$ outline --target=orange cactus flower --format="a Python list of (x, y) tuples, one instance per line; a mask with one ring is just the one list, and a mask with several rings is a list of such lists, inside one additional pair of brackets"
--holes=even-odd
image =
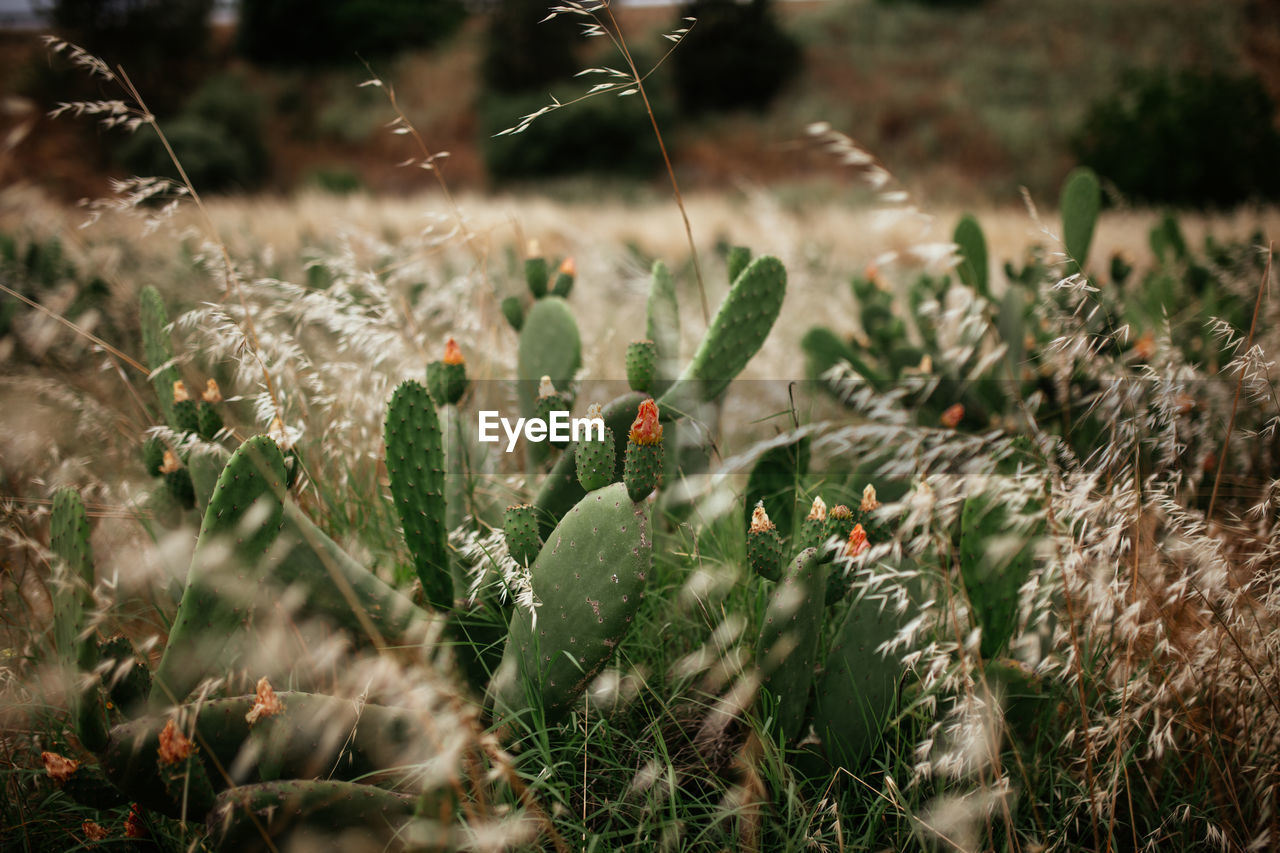
[(173, 402), (176, 403), (190, 400), (190, 395), (183, 381), (179, 380), (173, 383)]
[(285, 708), (284, 703), (280, 700), (265, 675), (256, 684), (255, 703), (246, 715), (246, 720), (251, 727), (260, 720), (272, 717), (283, 712)]
[(857, 556), (870, 547), (866, 534), (861, 524), (855, 524), (846, 544), (845, 552), (846, 556), (853, 557)]
[(953, 429), (959, 424), (963, 417), (965, 412), (964, 405), (957, 403), (951, 406), (942, 413), (940, 420), (941, 424), (946, 428)]
[(576, 276), (576, 264), (573, 257), (569, 256), (564, 259), (560, 265), (558, 271), (561, 274), (571, 276)]
[(79, 767), (79, 762), (56, 753), (44, 751), (41, 756), (46, 772), (56, 783), (61, 784), (69, 780)]
[(881, 506), (877, 496), (876, 490), (872, 484), (867, 484), (863, 492), (859, 509), (865, 513), (873, 511)]
[(139, 839), (147, 837), (147, 830), (142, 817), (141, 807), (137, 803), (133, 803), (125, 824), (125, 833), (126, 837)]
[(173, 765), (185, 760), (191, 756), (194, 751), (194, 743), (180, 732), (172, 719), (170, 719), (160, 733), (158, 753), (159, 760), (162, 765)]
[(656, 403), (651, 399), (647, 399), (640, 404), (637, 417), (631, 426), (629, 437), (632, 442), (638, 445), (649, 445), (661, 443), (663, 434), (663, 428), (659, 422), (659, 413)]
[(764, 507), (761, 501), (753, 510), (750, 528), (750, 533), (761, 533), (776, 529), (776, 525), (770, 520)]
[(443, 363), (449, 365), (457, 365), (464, 364), (465, 360), (461, 350), (453, 337), (449, 337), (446, 342), (443, 359)]
[(223, 400), (219, 385), (214, 378), (209, 378), (206, 383), (206, 386), (202, 396), (203, 401), (209, 403), (217, 403)]
[(821, 496), (815, 497), (806, 520), (821, 521), (825, 521), (827, 517), (827, 507)]
[(82, 823), (82, 830), (87, 842), (95, 842), (102, 841), (108, 838), (109, 834), (109, 830), (101, 825), (91, 820), (86, 819)]

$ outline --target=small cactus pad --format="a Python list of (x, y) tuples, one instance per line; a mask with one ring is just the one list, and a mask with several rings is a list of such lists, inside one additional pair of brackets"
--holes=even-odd
[(139, 293), (140, 311), (140, 323), (146, 362), (152, 374), (151, 378), (166, 422), (173, 428), (178, 428), (174, 418), (173, 403), (173, 384), (181, 378), (172, 363), (174, 356), (171, 339), (167, 328), (168, 320), (161, 295), (154, 287), (147, 286)]
[(658, 354), (656, 344), (651, 340), (644, 340), (630, 343), (627, 348), (625, 358), (625, 365), (628, 384), (632, 390), (642, 392), (651, 392), (656, 375)]
[(156, 436), (149, 436), (144, 440), (142, 448), (143, 463), (148, 474), (153, 477), (159, 477), (161, 473), (161, 468), (164, 463), (164, 455), (166, 447), (163, 441)]
[(810, 509), (806, 517), (802, 522), (798, 534), (798, 544), (801, 550), (808, 548), (821, 548), (827, 539), (827, 507), (822, 498), (819, 496), (814, 498)]
[[(614, 481), (616, 470), (616, 442), (612, 430), (605, 426), (602, 439), (597, 439), (593, 431), (588, 437), (579, 440), (575, 449), (577, 478), (583, 489), (588, 492), (604, 487)], [(593, 404), (589, 409), (587, 415), (589, 419), (599, 418), (603, 420), (603, 414), (598, 404)]]
[(530, 709), (529, 698), (539, 701), (548, 723), (554, 722), (570, 708), (609, 659), (629, 629), (642, 599), (651, 571), (652, 538), (647, 507), (629, 500), (624, 484), (614, 484), (586, 495), (555, 527), (530, 570), (534, 603), (532, 611), (519, 606), (512, 616), (504, 656), (489, 690), (489, 699), (499, 720)]
[(825, 603), (827, 565), (817, 549), (809, 548), (798, 555), (771, 594), (762, 625), (756, 656), (766, 694), (776, 703), (777, 727), (789, 741), (800, 734), (812, 682)]
[(505, 318), (514, 330), (520, 332), (524, 324), (525, 313), (523, 305), (519, 297), (513, 296), (508, 296), (501, 301), (501, 310)]
[(540, 300), (546, 296), (548, 292), (549, 269), (546, 259), (540, 256), (536, 256), (525, 259), (524, 270), (526, 283), (535, 299)]
[(753, 508), (752, 518), (747, 535), (747, 549), (748, 563), (754, 572), (767, 579), (775, 581), (779, 579), (781, 567), (784, 556), (784, 546), (776, 527), (769, 517), (762, 503)]
[(551, 295), (563, 298), (567, 298), (572, 290), (575, 281), (576, 271), (576, 265), (572, 257), (566, 257), (561, 263), (557, 271), (551, 290)]
[(731, 285), (737, 279), (750, 263), (752, 253), (748, 247), (740, 246), (734, 246), (729, 248), (726, 259), (727, 276)]
[(678, 362), (680, 354), (680, 328), (679, 309), (674, 279), (664, 263), (659, 260), (654, 262), (651, 275), (651, 282), (647, 305), (646, 326), (646, 337), (655, 343), (658, 361), (657, 370), (660, 386), (653, 391), (663, 390), (678, 371)]
[(201, 401), (198, 406), (197, 433), (204, 441), (212, 441), (223, 427), (224, 423), (215, 403)]
[(209, 815), (209, 839), (213, 850), (231, 853), (256, 853), (262, 851), (310, 849), (319, 837), (342, 837), (344, 846), (353, 845), (355, 849), (401, 849), (403, 839), (396, 841), (414, 812), (416, 798), (366, 784), (327, 780), (289, 780), (259, 783), (230, 789), (219, 795)]
[(427, 386), (432, 397), (438, 405), (457, 405), (469, 386), (464, 357), (454, 338), (450, 337), (446, 340), (445, 352), (442, 360), (429, 363), (427, 367)]
[(533, 563), (542, 547), (542, 543), (534, 510), (532, 506), (526, 504), (510, 506), (506, 509), (504, 517), (504, 531), (509, 554), (519, 565), (527, 566)]
[(633, 501), (642, 500), (659, 487), (663, 466), (663, 428), (659, 422), (658, 406), (651, 400), (646, 400), (639, 405), (637, 416), (629, 431), (623, 476), (627, 491)]
[[(999, 654), (1016, 631), (1020, 590), (1034, 567), (1034, 553), (1038, 533), (1044, 529), (1042, 521), (1027, 528), (1026, 520), (1012, 513), (989, 491), (966, 498), (962, 511), (960, 545), (960, 569), (975, 621), (982, 629), (980, 652), (985, 659), (992, 659)], [(1033, 504), (1027, 507), (1029, 513), (1039, 508)]]
[[(199, 434), (199, 405), (197, 401), (187, 398), (185, 399), (175, 399), (173, 406), (174, 412), (174, 421), (177, 430), (186, 433)], [(181, 382), (176, 384), (180, 386)]]
[(402, 523), (405, 540), (414, 558), (415, 570), (430, 604), (438, 610), (448, 610), (453, 605), (453, 593), (447, 549), (444, 454), (442, 433), (434, 402), (425, 387), (409, 379), (398, 386), (390, 401), (384, 426), (387, 469), (394, 501)]

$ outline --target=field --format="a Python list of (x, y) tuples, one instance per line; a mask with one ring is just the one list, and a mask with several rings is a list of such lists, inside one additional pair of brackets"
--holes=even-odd
[[(1072, 86), (1102, 90), (1127, 39), (1153, 60), (1203, 49), (1225, 65), (1242, 62), (1244, 5), (1140, 3), (1079, 5), (1079, 27), (1107, 25), (1111, 40), (1085, 73), (1065, 24), (1011, 66), (971, 43), (1014, 44), (1043, 18), (1010, 2), (996, 29), (892, 4), (789, 8), (813, 58), (798, 93), (857, 61), (962, 91), (860, 90), (849, 104), (789, 97), (765, 117), (732, 116), (674, 130), (681, 201), (663, 181), (616, 183), (591, 177), (494, 191), (466, 154), (393, 195), (291, 188), (274, 195), (200, 196), (198, 186), (131, 180), (92, 204), (67, 204), (68, 188), (100, 189), (105, 173), (53, 155), (75, 135), (42, 137), (53, 178), (0, 190), (0, 850), (202, 850), (1238, 850), (1275, 848), (1280, 726), (1276, 390), (1275, 207), (1173, 212), (1128, 205), (1090, 169), (1070, 169), (1062, 140), (1079, 115), (1045, 109)], [(481, 412), (534, 419), (595, 404), (612, 434), (556, 446), (527, 437), (511, 452), (480, 439)], [(450, 54), (408, 59), (396, 72), (408, 124), (436, 145), (412, 68), (438, 81), (471, 79)], [(990, 98), (980, 120), (930, 142), (971, 86)], [(373, 145), (356, 161), (367, 188), (404, 152)], [(871, 105), (887, 110), (856, 143), (842, 133)], [(947, 36), (925, 57), (903, 52), (945, 25)], [(1059, 88), (1017, 95), (1019, 69)], [(296, 171), (333, 153), (294, 149)], [(839, 28), (849, 9), (863, 16), (854, 34)], [(893, 109), (930, 120), (895, 125)]]

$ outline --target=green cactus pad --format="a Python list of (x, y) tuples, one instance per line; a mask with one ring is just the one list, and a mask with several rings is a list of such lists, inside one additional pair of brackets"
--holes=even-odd
[(615, 480), (617, 463), (616, 441), (612, 430), (605, 427), (603, 440), (580, 440), (575, 447), (576, 461), (576, 476), (584, 491), (588, 492), (602, 488)]
[[(1034, 567), (1034, 553), (1037, 535), (1043, 525), (1035, 525), (1031, 530), (1019, 529), (1018, 520), (992, 492), (966, 497), (962, 511), (960, 545), (960, 570), (976, 622), (983, 629), (980, 650), (983, 658), (992, 659), (1001, 652), (1017, 628), (1019, 592)], [(1038, 507), (1032, 504), (1027, 510), (1034, 512)]]
[(678, 302), (674, 279), (664, 263), (660, 260), (653, 263), (646, 315), (646, 338), (654, 341), (657, 351), (657, 380), (653, 393), (664, 391), (677, 374), (680, 354), (680, 323)]
[(175, 428), (179, 431), (191, 434), (198, 434), (200, 421), (198, 404), (196, 400), (187, 399), (173, 402), (173, 407)]
[(541, 300), (548, 295), (549, 269), (545, 257), (533, 257), (525, 260), (524, 269), (526, 283), (535, 299)]
[(1069, 268), (1073, 272), (1083, 268), (1087, 261), (1095, 227), (1101, 204), (1101, 192), (1097, 176), (1088, 167), (1079, 167), (1071, 172), (1064, 182), (1060, 202), (1063, 224), (1063, 241), (1068, 255), (1072, 262)]
[(167, 329), (168, 319), (161, 296), (154, 287), (149, 286), (142, 289), (139, 296), (140, 306), (140, 323), (146, 362), (152, 374), (151, 379), (166, 422), (174, 429), (179, 429), (174, 417), (173, 384), (181, 378), (172, 363), (174, 356), (171, 339)]
[(96, 752), (105, 746), (107, 734), (106, 715), (96, 678), (86, 677), (98, 664), (98, 642), (90, 626), (95, 575), (87, 514), (79, 494), (72, 488), (61, 488), (54, 494), (50, 523), (52, 550), (56, 558), (52, 588), (55, 650), (70, 699), (72, 724), (78, 737), (86, 748)]
[(217, 483), (218, 478), (230, 457), (230, 453), (220, 445), (202, 444), (193, 448), (188, 457), (188, 469), (194, 490), (195, 506), (203, 518)]
[(816, 548), (808, 548), (798, 555), (771, 594), (761, 628), (756, 657), (766, 695), (776, 704), (777, 728), (790, 741), (800, 735), (812, 683), (825, 603), (827, 565)]
[(99, 766), (82, 762), (65, 781), (58, 784), (59, 788), (76, 802), (89, 808), (103, 810), (117, 808), (128, 804), (127, 798), (107, 778)]
[(535, 511), (531, 505), (517, 505), (506, 508), (504, 519), (504, 531), (509, 554), (519, 565), (527, 566), (533, 563), (542, 546)]
[(581, 365), (581, 344), (578, 327), (566, 302), (559, 297), (547, 297), (536, 302), (528, 312), (519, 340), (517, 374), (522, 416), (533, 416), (538, 395), (538, 386), (542, 376), (548, 376), (557, 389), (567, 389)]
[(193, 482), (190, 473), (187, 468), (179, 468), (164, 474), (165, 487), (177, 506), (183, 509), (193, 509), (196, 504), (196, 499)]
[(627, 378), (630, 388), (636, 392), (651, 392), (657, 374), (658, 360), (657, 346), (651, 339), (629, 343), (625, 356), (625, 365)]
[[(539, 396), (535, 402), (534, 417), (550, 424), (553, 413), (558, 412), (565, 412), (567, 417), (571, 410), (571, 401), (567, 395), (558, 392), (553, 394)], [(546, 444), (563, 449), (571, 442), (567, 439), (559, 440), (548, 437)]]
[(895, 655), (884, 655), (876, 649), (896, 635), (912, 614), (897, 614), (885, 595), (865, 594), (853, 601), (830, 651), (815, 689), (814, 729), (830, 762), (853, 770), (860, 767), (880, 742), (885, 727), (897, 707), (898, 687), (905, 671)]
[(438, 405), (456, 405), (465, 393), (469, 385), (465, 363), (449, 364), (442, 361), (433, 361), (428, 364), (426, 373), (427, 385), (431, 396)]
[(226, 650), (235, 657), (245, 637), (241, 629), (249, 619), (248, 605), (242, 599), (259, 585), (255, 567), (276, 539), (283, 512), (281, 501), (285, 477), (283, 457), (273, 440), (259, 435), (243, 443), (232, 456), (219, 477), (205, 513), (185, 589), (153, 685), (151, 700), (153, 707), (181, 700), (204, 678), (217, 672)]
[(208, 771), (199, 757), (194, 753), (184, 759), (170, 764), (158, 762), (158, 773), (169, 802), (176, 804), (178, 811), (177, 817), (189, 820), (202, 818), (214, 804), (215, 793)]
[(958, 222), (954, 231), (953, 240), (959, 248), (959, 260), (956, 271), (962, 282), (973, 289), (980, 295), (989, 300), (991, 296), (989, 288), (988, 252), (984, 234), (976, 218), (971, 214), (965, 214)]
[(394, 501), (402, 523), (405, 540), (413, 556), (415, 568), (427, 598), (433, 608), (446, 612), (454, 601), (447, 546), (445, 490), (445, 465), (442, 434), (434, 402), (425, 387), (409, 379), (398, 386), (389, 404), (384, 427), (387, 469)]
[(126, 715), (131, 715), (143, 707), (151, 686), (151, 677), (148, 667), (138, 656), (129, 640), (121, 636), (99, 644), (98, 658), (104, 670), (102, 680), (111, 702), (117, 710)]
[[(576, 474), (576, 452), (567, 452), (562, 455), (544, 481), (534, 502), (544, 540), (555, 525), (586, 493)], [(637, 393), (628, 393), (612, 401), (604, 407), (602, 413), (608, 432), (614, 436), (615, 459), (622, 459), (626, 451), (628, 432), (640, 404), (647, 397)], [(610, 481), (618, 479), (621, 472), (615, 471)]]
[(734, 246), (729, 248), (726, 259), (727, 276), (730, 284), (734, 283), (751, 261), (751, 252), (748, 247), (740, 246)]
[(664, 450), (662, 442), (654, 444), (637, 444), (628, 440), (624, 464), (623, 481), (630, 496), (633, 501), (641, 501), (659, 487), (663, 472)]
[(697, 351), (678, 380), (659, 400), (660, 408), (673, 414), (688, 411), (698, 402), (710, 400), (720, 395), (762, 346), (781, 310), (786, 288), (786, 273), (781, 261), (769, 255), (754, 260), (738, 277), (717, 312)]
[(776, 527), (771, 525), (765, 528), (749, 529), (747, 535), (747, 554), (748, 564), (755, 573), (769, 580), (775, 581), (779, 580), (785, 547)]
[(163, 441), (155, 436), (150, 436), (144, 440), (142, 448), (142, 455), (145, 469), (150, 476), (155, 477), (161, 476), (161, 468), (164, 462), (164, 454), (166, 447)]
[(212, 441), (223, 427), (224, 423), (216, 404), (205, 402), (201, 402), (198, 407), (198, 417), (197, 432), (204, 441)]
[(319, 837), (341, 838), (343, 848), (370, 849), (399, 849), (396, 840), (413, 815), (417, 798), (358, 783), (323, 780), (288, 780), (249, 785), (230, 789), (219, 795), (209, 815), (209, 839), (213, 850), (246, 853), (302, 848), (289, 845), (292, 837), (313, 846)]
[(503, 299), (501, 303), (501, 310), (505, 318), (514, 330), (520, 332), (524, 324), (525, 313), (523, 305), (519, 297), (514, 296), (510, 296)]
[[(210, 700), (197, 705), (184, 706), (179, 717), (185, 721), (195, 714), (194, 739), (214, 789), (263, 781), (263, 770), (283, 778), (328, 777), (339, 780), (368, 778), (377, 773), (384, 784), (393, 784), (400, 775), (396, 768), (433, 758), (437, 745), (418, 714), (413, 711), (318, 694), (280, 690), (276, 695), (285, 708), (281, 713), (249, 723), (246, 716), (256, 703), (253, 695)], [(160, 734), (170, 716), (159, 714), (138, 718), (112, 729), (109, 746), (102, 756), (102, 766), (115, 785), (132, 799), (163, 814), (176, 817), (180, 804), (167, 795), (156, 758)]]
[(562, 270), (557, 271), (551, 290), (551, 295), (563, 298), (567, 298), (571, 292), (575, 282), (575, 276)]
[(512, 616), (504, 655), (490, 689), (489, 700), (499, 721), (532, 709), (531, 702), (540, 705), (549, 724), (568, 711), (611, 656), (630, 627), (651, 574), (652, 539), (647, 508), (630, 500), (620, 482), (589, 493), (555, 527), (531, 568), (532, 590), (538, 603), (533, 613), (519, 607)]

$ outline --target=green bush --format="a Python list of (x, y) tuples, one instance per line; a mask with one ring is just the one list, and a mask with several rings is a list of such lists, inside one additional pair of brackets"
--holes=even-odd
[(734, 0), (695, 0), (679, 10), (680, 17), (696, 17), (697, 22), (671, 59), (676, 96), (681, 109), (690, 114), (733, 109), (763, 109), (801, 68), (802, 54), (798, 42), (778, 25), (768, 0), (753, 0), (749, 3), (739, 3)]
[(1274, 125), (1275, 107), (1257, 77), (1188, 71), (1172, 76), (1160, 70), (1130, 74), (1117, 94), (1091, 107), (1072, 143), (1076, 156), (1134, 200), (1152, 203), (1225, 208), (1248, 200), (1280, 199), (1280, 137)]
[[(269, 157), (262, 128), (264, 106), (260, 97), (249, 88), (243, 79), (235, 75), (222, 75), (211, 79), (193, 95), (180, 114), (169, 120), (161, 120), (160, 125), (187, 173), (198, 190), (204, 192), (254, 189), (262, 183), (269, 171)], [(167, 153), (155, 134), (143, 128), (117, 152), (120, 163), (136, 175), (178, 177)]]
[[(522, 133), (499, 137), (492, 135), (516, 123), (519, 117), (539, 109), (547, 100), (545, 95), (503, 95), (489, 94), (481, 103), (482, 125), (487, 137), (482, 142), (483, 154), (490, 176), (498, 181), (527, 178), (552, 177), (587, 173), (628, 177), (650, 177), (663, 161), (649, 119), (638, 97), (597, 96), (539, 117)], [(660, 98), (653, 103), (660, 123), (667, 112)]]
[(441, 41), (457, 30), (467, 13), (459, 0), (297, 0), (241, 0), (238, 30), (238, 48), (243, 55), (262, 64), (285, 65), (331, 65), (353, 63), (365, 58), (391, 55), (412, 48), (428, 47)]
[(483, 84), (487, 90), (508, 94), (539, 92), (544, 94), (550, 86), (561, 83), (580, 70), (576, 57), (579, 38), (575, 18), (561, 17), (543, 23), (548, 13), (548, 4), (543, 0), (501, 0), (494, 10), (490, 19), (482, 65)]

